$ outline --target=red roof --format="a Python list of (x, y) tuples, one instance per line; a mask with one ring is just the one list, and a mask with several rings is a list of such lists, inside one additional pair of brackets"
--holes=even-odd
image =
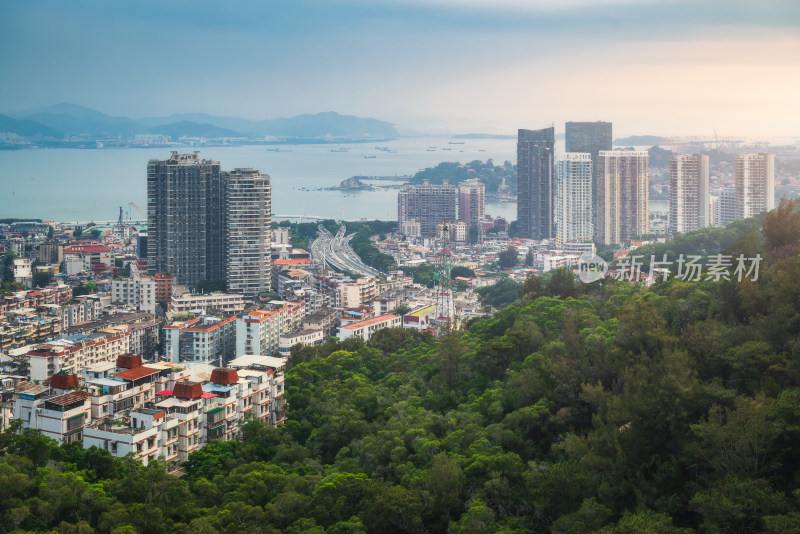
[(64, 375), (60, 374), (56, 374), (51, 377), (50, 381), (50, 385), (52, 388), (63, 389), (65, 390), (74, 387), (78, 386), (78, 379), (77, 375), (73, 374)]
[(47, 403), (48, 402), (62, 406), (65, 406), (80, 401), (85, 400), (90, 394), (86, 391), (80, 390), (78, 391), (73, 391), (53, 398), (47, 399)]
[(116, 364), (117, 368), (130, 369), (136, 368), (142, 366), (142, 359), (140, 355), (132, 354), (122, 354), (117, 357)]
[(181, 399), (194, 399), (201, 398), (203, 394), (202, 387), (199, 382), (182, 381), (176, 383), (173, 393), (174, 396)]
[(212, 371), (210, 382), (220, 385), (230, 385), (238, 383), (238, 374), (236, 370), (231, 368), (217, 368)]
[(145, 366), (141, 366), (123, 371), (115, 374), (115, 376), (121, 379), (133, 381), (134, 380), (159, 373), (161, 370)]
[(296, 258), (298, 259), (276, 260), (273, 263), (276, 265), (280, 265), (301, 264), (307, 264), (311, 261), (307, 258)]

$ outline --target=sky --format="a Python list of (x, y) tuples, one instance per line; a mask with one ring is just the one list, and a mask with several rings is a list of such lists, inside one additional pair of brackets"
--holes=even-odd
[(97, 1), (29, 0), (0, 3), (0, 112), (12, 112), (69, 101), (113, 115), (140, 117), (196, 112), (259, 119), (329, 111), (389, 120), (404, 132), (456, 133), (479, 132), (515, 134), (517, 128), (563, 127), (564, 121), (612, 120), (615, 137), (635, 134), (725, 136), (800, 136), (800, 0), (239, 0), (233, 1), (177, 0)]

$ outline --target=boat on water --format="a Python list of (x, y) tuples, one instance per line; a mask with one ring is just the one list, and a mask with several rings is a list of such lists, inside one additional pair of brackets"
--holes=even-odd
[(466, 143), (462, 141), (451, 141), (447, 144), (454, 145), (463, 145)]
[(364, 155), (363, 157), (366, 159), (374, 159), (378, 157), (375, 155)]
[(432, 152), (436, 151), (436, 149), (434, 148), (429, 148), (425, 151)]
[(267, 151), (274, 152), (292, 152), (292, 149), (286, 149), (272, 148), (268, 148)]
[(348, 148), (338, 147), (340, 148), (332, 149), (331, 148), (330, 152), (348, 152), (349, 150)]

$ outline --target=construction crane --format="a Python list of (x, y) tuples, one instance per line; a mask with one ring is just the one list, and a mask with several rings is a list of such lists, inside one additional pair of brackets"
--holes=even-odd
[(128, 204), (134, 209), (142, 216), (144, 220), (147, 220), (147, 213), (144, 211), (138, 206), (133, 202), (132, 201)]

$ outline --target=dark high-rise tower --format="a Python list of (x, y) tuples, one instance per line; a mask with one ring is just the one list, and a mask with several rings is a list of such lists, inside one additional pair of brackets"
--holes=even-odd
[(226, 216), (225, 181), (221, 175), (219, 162), (200, 159), (197, 152), (193, 154), (180, 154), (173, 152), (171, 157), (166, 161), (152, 160), (148, 163), (148, 259), (150, 269), (173, 274), (176, 283), (193, 287), (203, 280), (225, 280), (226, 276)]
[(517, 217), (518, 230), (523, 237), (539, 240), (553, 238), (553, 180), (554, 158), (554, 127), (534, 131), (522, 129), (518, 130), (517, 163), (518, 186)]
[[(612, 150), (612, 122), (594, 121), (596, 122), (565, 122), (565, 148), (567, 152), (590, 153), (592, 162), (592, 208), (595, 216), (599, 213), (597, 204), (598, 190), (598, 180), (597, 169), (598, 155), (601, 150)], [(595, 220), (595, 229), (599, 228)]]

